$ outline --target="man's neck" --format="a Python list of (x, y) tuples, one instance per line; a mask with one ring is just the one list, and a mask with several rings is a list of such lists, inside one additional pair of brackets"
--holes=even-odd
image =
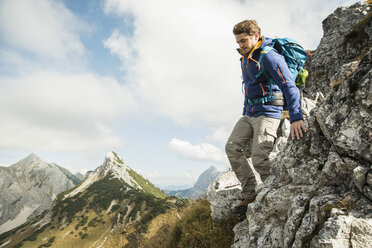
[(254, 47), (251, 51), (247, 53), (249, 55), (245, 57), (249, 57), (248, 58), (252, 56), (253, 52), (258, 48), (261, 47), (262, 43), (262, 39), (260, 38), (257, 43), (256, 43)]

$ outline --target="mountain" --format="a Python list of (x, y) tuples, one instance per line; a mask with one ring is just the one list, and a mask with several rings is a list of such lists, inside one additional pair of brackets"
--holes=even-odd
[(170, 191), (166, 191), (167, 195), (170, 196), (176, 196), (182, 198), (192, 199), (196, 199), (201, 197), (206, 196), (207, 191), (209, 186), (220, 174), (220, 172), (213, 166), (209, 168), (200, 175), (197, 181), (193, 186), (192, 188), (181, 190)]
[(176, 209), (184, 205), (187, 201), (174, 198), (165, 198), (165, 193), (159, 189), (128, 166), (113, 152), (108, 152), (103, 163), (92, 172), (86, 180), (76, 187), (58, 195), (52, 206), (40, 215), (20, 227), (0, 235), (0, 243), (5, 244), (1, 248), (12, 247), (41, 247), (45, 246), (66, 247), (117, 247), (110, 242), (118, 242), (129, 245), (124, 247), (134, 247), (139, 242), (145, 240), (142, 234), (148, 229), (149, 222), (159, 215), (165, 213), (167, 209), (172, 208)]
[(192, 185), (167, 185), (165, 186), (159, 186), (162, 190), (167, 191), (175, 191), (180, 190), (187, 189), (192, 187)]
[(51, 206), (53, 201), (59, 193), (69, 189), (81, 182), (67, 170), (55, 164), (49, 164), (44, 161), (34, 154), (30, 155), (17, 163), (8, 167), (0, 167), (0, 234), (20, 225), (39, 214)]
[(149, 181), (145, 179), (124, 163), (118, 156), (115, 152), (109, 152), (106, 156), (103, 164), (94, 170), (81, 185), (68, 194), (67, 197), (72, 197), (77, 194), (83, 191), (95, 182), (103, 179), (107, 176), (118, 179), (124, 183), (135, 189), (151, 194), (157, 197), (164, 198), (165, 194), (160, 189), (156, 187)]
[(83, 173), (78, 172), (73, 175), (82, 181), (86, 178), (85, 175), (81, 174)]
[[(310, 112), (304, 123), (308, 129), (302, 140), (294, 141), (286, 139), (286, 143), (281, 147), (272, 164), (271, 176), (256, 188), (257, 197), (248, 207), (244, 220), (234, 227), (235, 241), (232, 248), (264, 247), (306, 247), (319, 248), (323, 247), (336, 248), (340, 247), (351, 248), (372, 247), (372, 124), (372, 1), (357, 3), (349, 7), (339, 7), (323, 21), (324, 36), (305, 67), (311, 74), (303, 92), (314, 98), (320, 94), (325, 97)], [(223, 180), (211, 186), (208, 196), (215, 217), (227, 218), (234, 206), (232, 202), (242, 198), (232, 172)]]

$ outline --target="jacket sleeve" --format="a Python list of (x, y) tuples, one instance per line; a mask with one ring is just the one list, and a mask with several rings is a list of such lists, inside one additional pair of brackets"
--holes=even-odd
[(277, 53), (273, 49), (264, 56), (263, 63), (264, 67), (267, 72), (273, 79), (283, 93), (287, 103), (290, 117), (290, 121), (291, 123), (298, 120), (303, 120), (302, 112), (301, 108), (300, 95), (299, 89), (297, 88), (293, 79), (291, 73), (283, 56)]

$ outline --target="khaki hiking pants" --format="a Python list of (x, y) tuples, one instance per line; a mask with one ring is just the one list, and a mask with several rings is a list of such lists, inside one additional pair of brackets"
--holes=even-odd
[(235, 173), (242, 186), (242, 194), (245, 199), (251, 199), (256, 197), (255, 188), (258, 183), (245, 155), (245, 151), (250, 140), (252, 139), (252, 160), (254, 168), (260, 175), (262, 182), (269, 176), (270, 170), (270, 166), (269, 155), (272, 150), (275, 138), (277, 137), (276, 132), (281, 120), (263, 116), (256, 117), (244, 116), (238, 120), (226, 144), (225, 149), (227, 155), (233, 170)]

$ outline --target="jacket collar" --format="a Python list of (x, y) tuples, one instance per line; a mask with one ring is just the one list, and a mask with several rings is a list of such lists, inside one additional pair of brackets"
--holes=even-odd
[(263, 36), (261, 36), (255, 46), (249, 54), (248, 56), (247, 56), (243, 53), (239, 47), (237, 50), (241, 56), (246, 57), (250, 58), (257, 49), (261, 49), (272, 42), (272, 40), (271, 38), (267, 38)]

